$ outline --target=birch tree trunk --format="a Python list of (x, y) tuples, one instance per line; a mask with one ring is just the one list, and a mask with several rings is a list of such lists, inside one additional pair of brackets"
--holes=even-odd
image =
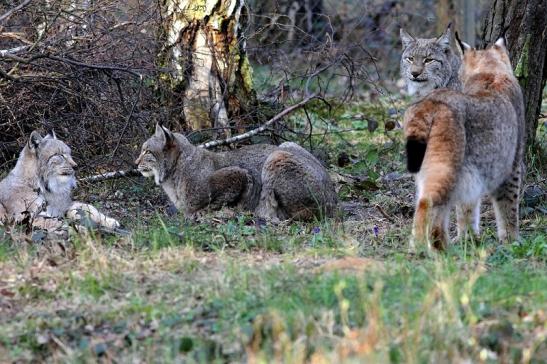
[(482, 45), (490, 44), (505, 32), (510, 56), (515, 73), (523, 89), (525, 108), (527, 146), (533, 146), (535, 142), (535, 137), (541, 105), (542, 94), (547, 78), (547, 0), (493, 0), (489, 12), (484, 21), (482, 29)]
[(247, 125), (251, 118), (248, 116), (256, 104), (256, 97), (252, 84), (252, 70), (245, 52), (245, 40), (243, 36), (243, 28), (247, 21), (248, 16), (244, 0), (162, 0), (163, 33), (164, 47), (160, 54), (160, 64), (172, 70), (172, 74), (165, 81), (169, 82), (172, 90), (178, 95), (178, 103), (182, 103), (182, 112), (177, 117), (182, 128), (197, 130), (205, 128)]

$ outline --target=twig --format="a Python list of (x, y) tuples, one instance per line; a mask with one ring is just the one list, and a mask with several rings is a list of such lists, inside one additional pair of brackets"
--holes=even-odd
[[(266, 130), (270, 126), (309, 102), (314, 99), (318, 98), (318, 95), (312, 94), (298, 103), (287, 108), (269, 120), (261, 126), (248, 132), (229, 138), (222, 140), (213, 141), (199, 145), (198, 147), (207, 149), (209, 148), (241, 141), (256, 135)], [(135, 169), (130, 170), (110, 172), (81, 178), (80, 181), (90, 183), (130, 176), (137, 176), (141, 174)]]
[(132, 70), (127, 67), (115, 65), (94, 64), (90, 64), (66, 58), (56, 56), (47, 54), (46, 53), (45, 57), (53, 60), (81, 67), (106, 71), (116, 71), (125, 72), (130, 74), (142, 80), (142, 75)]
[(32, 0), (25, 0), (20, 4), (14, 8), (13, 8), (2, 15), (0, 17), (0, 22), (1, 22), (12, 15), (14, 13), (28, 5)]
[(388, 215), (383, 209), (380, 205), (376, 204), (375, 206), (380, 213), (388, 220), (391, 222), (394, 222), (393, 218)]
[(312, 100), (317, 98), (317, 94), (312, 94), (304, 99), (298, 103), (287, 108), (269, 120), (260, 127), (239, 135), (229, 138), (222, 140), (218, 140), (205, 143), (197, 146), (199, 147), (208, 149), (217, 146), (224, 145), (244, 140), (254, 136), (266, 130), (270, 126), (296, 110), (300, 108)]
[(23, 45), (25, 46), (20, 46), (9, 49), (0, 50), (0, 57), (4, 57), (9, 54), (14, 54), (20, 52), (29, 48), (31, 46), (27, 45)]
[(106, 180), (119, 178), (123, 177), (138, 176), (141, 174), (135, 169), (130, 169), (132, 170), (121, 171), (109, 172), (91, 176), (84, 177), (79, 179), (79, 181), (84, 182), (90, 183), (103, 181)]
[[(114, 149), (112, 153), (111, 160), (113, 159), (121, 143), (121, 141), (130, 122), (136, 108), (138, 102), (140, 98), (143, 85), (143, 77), (141, 74), (140, 78), (139, 87), (137, 94), (133, 103), (130, 111), (126, 119), (126, 122), (120, 134), (120, 136)], [(125, 110), (125, 106), (124, 104), (124, 108)]]

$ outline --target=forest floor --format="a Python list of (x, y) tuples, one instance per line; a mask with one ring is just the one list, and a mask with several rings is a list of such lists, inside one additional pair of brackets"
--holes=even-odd
[[(405, 171), (403, 146), (397, 107), (374, 107), (356, 101), (325, 117), (320, 107), (308, 109), (314, 127), (311, 139), (317, 153), (326, 156), (340, 196), (342, 217), (313, 223), (289, 223), (271, 227), (255, 221), (252, 216), (225, 210), (205, 216), (200, 223), (191, 225), (170, 214), (166, 198), (151, 181), (138, 178), (109, 181), (82, 188), (79, 198), (93, 203), (121, 221), (130, 234), (126, 236), (71, 233), (69, 241), (28, 241), (0, 231), (0, 336), (0, 362), (163, 362), (338, 363), (347, 362), (394, 363), (453, 363), (504, 362), (547, 363), (547, 229), (546, 180), (547, 120), (540, 120), (539, 137), (541, 148), (530, 161), (521, 211), (522, 241), (504, 245), (497, 244), (492, 207), (486, 202), (481, 211), (482, 240), (452, 243), (445, 254), (412, 254), (407, 251), (413, 207), (414, 182)], [(304, 114), (297, 114), (291, 119), (295, 124)], [(336, 123), (321, 123), (330, 117)]]

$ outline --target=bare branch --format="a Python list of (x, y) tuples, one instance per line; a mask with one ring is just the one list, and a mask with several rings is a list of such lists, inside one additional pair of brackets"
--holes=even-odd
[(0, 50), (0, 57), (4, 57), (9, 54), (14, 54), (25, 50), (29, 48), (31, 46), (26, 45), (25, 46), (21, 46), (3, 50)]
[[(318, 96), (314, 94), (307, 97), (298, 103), (287, 108), (269, 120), (261, 126), (246, 133), (242, 134), (226, 139), (213, 141), (199, 145), (197, 147), (208, 149), (214, 147), (242, 141), (258, 134), (266, 130), (270, 126), (308, 103), (312, 100), (318, 98)], [(90, 183), (130, 176), (139, 175), (141, 174), (135, 169), (124, 171), (118, 171), (100, 174), (81, 178), (80, 181)]]
[(109, 172), (91, 176), (84, 177), (79, 179), (80, 182), (92, 183), (96, 182), (100, 182), (106, 180), (121, 178), (122, 177), (138, 176), (141, 174), (135, 168), (130, 170)]
[(32, 0), (26, 0), (14, 8), (8, 11), (2, 15), (0, 17), (0, 22), (1, 22), (7, 18), (8, 18), (14, 13), (18, 11), (28, 5)]
[(317, 94), (312, 94), (304, 99), (298, 103), (287, 108), (278, 114), (258, 128), (252, 130), (246, 133), (222, 140), (218, 140), (205, 143), (198, 146), (199, 147), (208, 149), (216, 146), (225, 145), (232, 143), (238, 142), (252, 137), (266, 130), (270, 126), (296, 110), (300, 108), (312, 100), (318, 98)]

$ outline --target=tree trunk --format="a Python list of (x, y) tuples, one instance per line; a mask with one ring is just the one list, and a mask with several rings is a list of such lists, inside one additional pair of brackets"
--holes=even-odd
[(547, 0), (493, 0), (489, 13), (484, 21), (481, 34), (482, 46), (490, 44), (505, 33), (511, 60), (517, 77), (521, 85), (523, 91), (525, 107), (526, 133), (527, 147), (535, 145), (535, 137), (541, 105), (542, 94), (547, 78)]
[(437, 26), (436, 33), (441, 35), (446, 29), (448, 24), (452, 22), (452, 29), (460, 29), (460, 23), (459, 18), (457, 15), (457, 0), (438, 0), (436, 4)]
[(161, 66), (168, 68), (171, 72), (170, 77), (164, 77), (177, 96), (176, 102), (182, 105), (182, 112), (174, 117), (184, 129), (197, 130), (205, 128), (224, 128), (249, 124), (251, 112), (256, 104), (256, 97), (252, 84), (252, 70), (245, 52), (245, 40), (243, 36), (243, 29), (248, 17), (244, 0), (163, 0), (162, 4), (163, 30), (162, 38), (164, 46), (159, 56)]
[(437, 34), (442, 34), (445, 30), (448, 24), (452, 22), (452, 29), (458, 30), (468, 44), (474, 45), (476, 32), (475, 27), (475, 14), (476, 0), (438, 0), (436, 5), (437, 23)]

